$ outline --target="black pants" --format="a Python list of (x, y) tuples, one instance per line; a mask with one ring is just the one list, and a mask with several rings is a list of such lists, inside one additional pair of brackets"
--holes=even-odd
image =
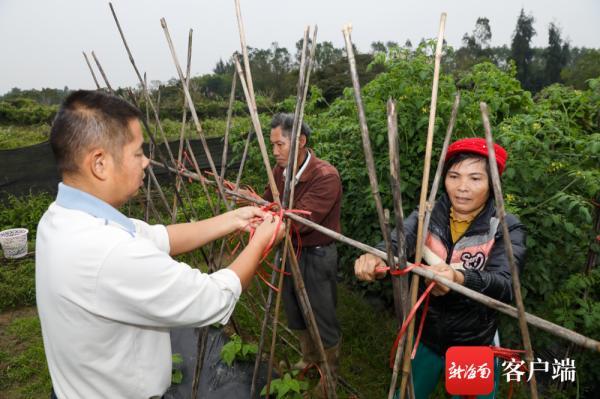
[[(311, 306), (314, 314), (321, 339), (325, 348), (333, 347), (339, 342), (341, 335), (339, 323), (336, 316), (337, 294), (337, 283), (336, 279), (338, 258), (335, 242), (325, 246), (302, 248), (299, 264), (302, 276)], [(292, 276), (286, 276), (282, 293), (283, 302), (288, 321), (289, 328), (298, 330), (302, 330), (307, 328), (295, 290)], [(290, 272), (289, 262), (286, 266), (286, 271)]]

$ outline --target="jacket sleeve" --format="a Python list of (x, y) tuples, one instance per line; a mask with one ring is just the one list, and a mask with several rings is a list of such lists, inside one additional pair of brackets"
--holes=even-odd
[[(504, 242), (502, 227), (503, 226), (499, 225), (494, 244), (490, 252), (486, 266), (484, 270), (462, 270), (465, 277), (464, 286), (501, 301), (508, 303), (512, 301), (513, 297), (512, 279)], [(516, 264), (520, 274), (523, 268), (525, 260), (526, 250), (525, 244), (526, 240), (526, 232), (524, 227), (515, 216), (508, 214), (505, 219), (507, 223)]]
[[(406, 255), (408, 259), (414, 257), (416, 248), (416, 239), (418, 219), (418, 211), (414, 210), (404, 221), (404, 231), (406, 243)], [(398, 239), (397, 228), (394, 228), (391, 233), (391, 237), (392, 247), (394, 255), (396, 255), (398, 248)], [(384, 241), (380, 241), (375, 247), (385, 252), (386, 250)]]

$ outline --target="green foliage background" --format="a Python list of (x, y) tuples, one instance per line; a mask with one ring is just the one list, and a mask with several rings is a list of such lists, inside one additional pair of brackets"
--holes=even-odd
[[(597, 269), (588, 275), (584, 275), (588, 250), (599, 251), (593, 233), (592, 220), (600, 189), (600, 127), (598, 122), (600, 103), (600, 79), (590, 80), (586, 91), (577, 90), (557, 84), (545, 88), (535, 98), (521, 87), (512, 63), (505, 70), (486, 62), (474, 66), (458, 80), (442, 72), (440, 77), (433, 159), (437, 162), (455, 93), (460, 90), (462, 97), (454, 138), (484, 136), (478, 103), (483, 100), (488, 104), (495, 139), (509, 151), (508, 165), (503, 177), (503, 190), (508, 211), (520, 217), (528, 231), (528, 254), (522, 280), (526, 308), (530, 312), (594, 338), (600, 338), (600, 274)], [(384, 208), (393, 209), (389, 181), (389, 168), (386, 117), (386, 100), (391, 97), (397, 101), (403, 205), (406, 215), (416, 206), (420, 189), (433, 73), (432, 42), (422, 44), (415, 52), (400, 48), (376, 58), (375, 63), (384, 63), (386, 70), (362, 88), (362, 92)], [(304, 118), (313, 128), (312, 145), (318, 156), (327, 160), (337, 167), (342, 179), (344, 192), (342, 214), (343, 234), (369, 244), (376, 244), (381, 238), (365, 165), (356, 109), (351, 88), (324, 110), (316, 106), (322, 102), (320, 89), (313, 87)], [(576, 358), (582, 392), (600, 381), (600, 360), (597, 354), (575, 348), (532, 327), (534, 349), (560, 357), (570, 355)], [(353, 261), (359, 252), (346, 246), (341, 247), (341, 272), (347, 279), (368, 291), (380, 293), (388, 300), (392, 297), (389, 282), (362, 285), (353, 280)], [(266, 181), (258, 146), (253, 145), (244, 179), (260, 192)], [(502, 318), (501, 336), (505, 346), (522, 347), (515, 319)], [(233, 143), (235, 153), (240, 154), (244, 144), (239, 140)], [(262, 119), (263, 133), (268, 134), (268, 119)], [(554, 397), (573, 394), (570, 386), (565, 393), (553, 393)]]

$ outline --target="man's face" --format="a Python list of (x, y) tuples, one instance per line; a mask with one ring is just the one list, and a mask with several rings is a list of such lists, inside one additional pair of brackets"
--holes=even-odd
[(142, 146), (143, 142), (143, 137), (140, 122), (136, 119), (129, 122), (129, 129), (134, 139), (120, 149), (122, 150), (120, 162), (116, 162), (113, 156), (113, 167), (111, 171), (111, 178), (114, 184), (114, 197), (117, 204), (122, 204), (134, 196), (142, 185), (145, 174), (144, 170), (149, 165), (149, 160), (144, 154)]
[(291, 140), (283, 134), (281, 126), (271, 129), (270, 138), (273, 154), (275, 158), (277, 165), (284, 168), (287, 167), (288, 159), (290, 150), (290, 146)]

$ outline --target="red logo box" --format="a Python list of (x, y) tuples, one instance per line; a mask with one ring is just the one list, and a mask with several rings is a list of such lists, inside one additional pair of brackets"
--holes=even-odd
[(494, 385), (494, 355), (490, 347), (484, 346), (455, 346), (449, 348), (446, 353), (445, 362), (445, 386), (448, 393), (452, 395), (486, 395), (492, 392)]

